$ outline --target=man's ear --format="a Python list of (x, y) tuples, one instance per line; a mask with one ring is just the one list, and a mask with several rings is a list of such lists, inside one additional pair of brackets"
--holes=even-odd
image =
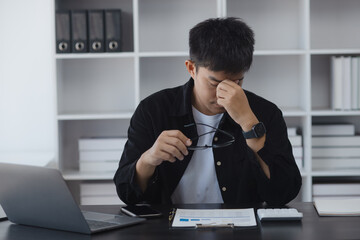
[(190, 60), (186, 60), (185, 63), (187, 70), (190, 74), (193, 79), (195, 79), (196, 72), (196, 68), (195, 63)]

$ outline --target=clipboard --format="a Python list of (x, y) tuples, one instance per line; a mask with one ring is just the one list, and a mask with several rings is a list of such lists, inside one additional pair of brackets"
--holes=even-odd
[(169, 227), (173, 229), (182, 228), (204, 229), (211, 228), (225, 228), (248, 227), (256, 227), (257, 225), (254, 210), (253, 208), (239, 209), (174, 209), (169, 213)]

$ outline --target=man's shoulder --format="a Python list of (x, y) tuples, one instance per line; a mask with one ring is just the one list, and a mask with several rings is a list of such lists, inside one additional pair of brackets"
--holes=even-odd
[(151, 114), (170, 114), (173, 110), (173, 108), (175, 108), (180, 104), (179, 101), (183, 102), (184, 100), (185, 85), (180, 85), (180, 86), (169, 88), (163, 89), (154, 93), (151, 94), (145, 98), (140, 102), (139, 107), (147, 112), (151, 112)]
[(143, 103), (150, 104), (155, 104), (162, 103), (160, 104), (172, 103), (175, 99), (177, 95), (183, 91), (183, 85), (175, 87), (163, 89), (154, 93), (151, 94), (142, 100)]
[(256, 115), (273, 115), (273, 114), (281, 112), (281, 111), (276, 104), (252, 92), (245, 90), (245, 93), (247, 97), (251, 108)]
[(253, 105), (257, 107), (262, 107), (262, 106), (266, 107), (277, 108), (276, 104), (250, 91), (246, 90), (244, 90), (247, 97), (250, 105)]

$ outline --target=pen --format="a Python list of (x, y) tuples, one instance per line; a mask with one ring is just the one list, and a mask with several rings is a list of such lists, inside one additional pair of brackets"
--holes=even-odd
[(230, 224), (196, 224), (196, 228), (210, 228), (214, 227), (219, 228), (219, 227), (222, 228), (234, 228), (234, 224), (232, 223), (228, 223)]

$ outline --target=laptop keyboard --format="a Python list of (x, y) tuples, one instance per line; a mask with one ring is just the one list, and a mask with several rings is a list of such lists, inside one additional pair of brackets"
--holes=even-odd
[(119, 224), (107, 222), (92, 220), (86, 220), (90, 228), (90, 229), (94, 230), (92, 229), (99, 229), (106, 228), (114, 226), (118, 226)]

